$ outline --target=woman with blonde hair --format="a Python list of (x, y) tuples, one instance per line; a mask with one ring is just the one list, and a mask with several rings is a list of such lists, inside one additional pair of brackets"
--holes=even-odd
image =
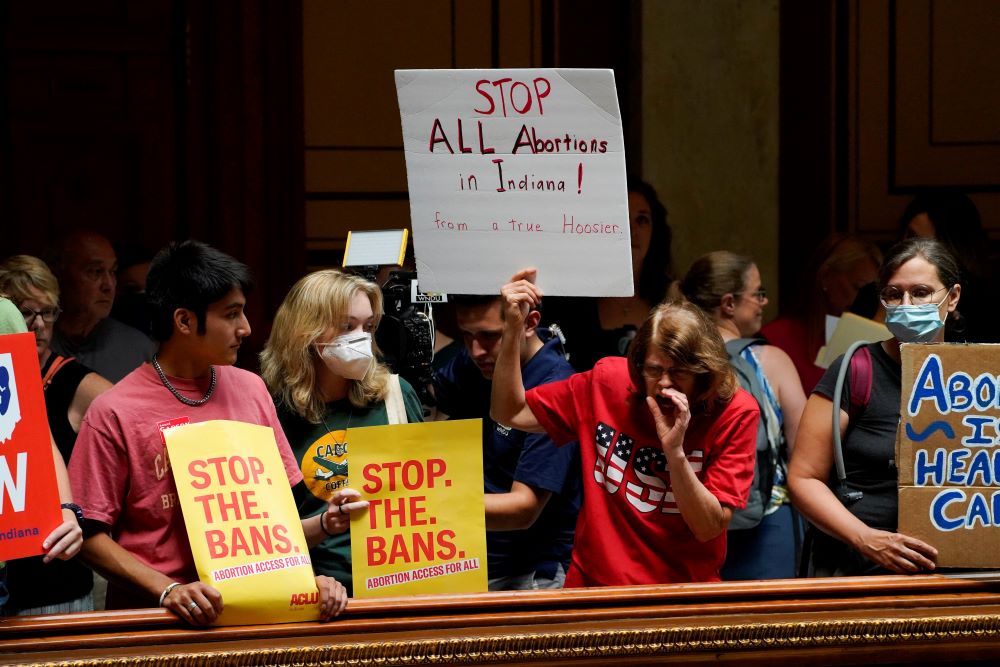
[[(56, 278), (42, 260), (28, 255), (14, 255), (0, 263), (0, 293), (6, 294), (19, 310), (25, 324), (35, 337), (49, 427), (61, 458), (59, 462), (68, 463), (84, 413), (96, 397), (111, 387), (111, 383), (94, 371), (71, 358), (65, 358), (53, 352), (50, 346), (55, 322), (59, 315), (59, 286)], [(93, 574), (79, 559), (47, 563), (39, 556), (12, 561), (8, 564), (11, 605), (18, 615), (88, 611), (94, 608), (92, 596)]]
[[(271, 333), (261, 357), (262, 375), (274, 398), (280, 422), (301, 467), (308, 494), (298, 500), (302, 518), (322, 513), (320, 525), (329, 537), (309, 551), (316, 573), (333, 577), (352, 592), (349, 526), (349, 512), (367, 507), (357, 491), (349, 488), (348, 455), (350, 428), (423, 421), (422, 407), (413, 388), (378, 359), (374, 336), (383, 312), (382, 294), (376, 283), (332, 269), (314, 272), (299, 280), (290, 290), (274, 319)], [(339, 508), (334, 513), (328, 510), (330, 500)]]
[(517, 335), (530, 308), (536, 308), (541, 298), (533, 269), (524, 269), (502, 288), (505, 319), (501, 350), (494, 369), (491, 413), (495, 421), (529, 432), (546, 432), (558, 445), (577, 440), (580, 444), (584, 489), (566, 587), (653, 584), (719, 580), (726, 549), (726, 530), (734, 509), (745, 506), (754, 472), (754, 451), (759, 410), (753, 398), (738, 386), (721, 338), (713, 323), (694, 305), (682, 301), (663, 304), (653, 309), (640, 327), (626, 357), (601, 358), (591, 370), (525, 391), (522, 380)]

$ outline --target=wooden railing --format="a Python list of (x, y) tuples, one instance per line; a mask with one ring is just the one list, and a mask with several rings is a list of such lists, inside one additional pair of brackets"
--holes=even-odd
[(307, 623), (191, 629), (164, 610), (150, 609), (13, 618), (0, 621), (0, 659), (1, 663), (153, 666), (190, 665), (402, 665), (535, 664), (644, 665), (677, 662), (738, 663), (756, 665), (892, 664), (939, 659), (959, 662), (1000, 657), (1000, 584), (932, 576), (919, 576), (702, 584), (354, 600), (341, 617), (327, 624)]

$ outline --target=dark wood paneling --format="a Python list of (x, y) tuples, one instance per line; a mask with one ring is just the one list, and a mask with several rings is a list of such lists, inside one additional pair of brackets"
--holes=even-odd
[(125, 2), (73, 3), (16, 1), (4, 4), (2, 16), (3, 54), (3, 157), (0, 206), (10, 250), (41, 254), (54, 236), (75, 228), (93, 228), (116, 240), (126, 239), (156, 247), (167, 240), (175, 214), (173, 165), (176, 124), (173, 114), (171, 3), (149, 2), (140, 10)]
[(1000, 87), (997, 83), (996, 3), (985, 0), (937, 1), (929, 0), (845, 0), (848, 16), (844, 31), (836, 37), (846, 45), (845, 62), (849, 75), (845, 93), (848, 107), (847, 174), (848, 228), (886, 244), (898, 238), (898, 219), (918, 188), (933, 187), (950, 188), (968, 192), (982, 214), (983, 224), (993, 240), (1000, 240), (1000, 143)]
[[(838, 205), (838, 194), (842, 187), (835, 157), (839, 140), (838, 131), (843, 125), (835, 94), (842, 71), (838, 68), (835, 38), (838, 15), (834, 0), (818, 0), (804, 3), (793, 0), (783, 0), (780, 5), (779, 84), (779, 267), (780, 294), (795, 295), (801, 290), (802, 276), (808, 274), (809, 249), (816, 248), (831, 231), (846, 227), (844, 212)], [(792, 306), (795, 299), (782, 299), (782, 305)]]
[(994, 0), (965, 0), (946, 2), (931, 0), (908, 0), (890, 5), (892, 16), (890, 41), (893, 46), (891, 117), (893, 137), (891, 160), (892, 188), (900, 193), (927, 186), (949, 186), (971, 192), (994, 192), (1000, 190), (1000, 39), (1000, 13)]
[[(638, 174), (642, 163), (641, 107), (642, 103), (642, 48), (641, 2), (634, 0), (623, 2), (606, 2), (602, 0), (555, 0), (556, 42), (556, 67), (613, 69), (615, 77), (623, 126), (628, 172)], [(656, 35), (651, 33), (648, 38), (655, 41)]]
[(301, 70), (301, 5), (297, 2), (222, 0), (210, 3), (190, 0), (184, 4), (187, 36), (183, 144), (186, 153), (182, 162), (185, 206), (182, 233), (215, 245), (251, 265), (260, 292), (248, 302), (248, 313), (254, 332), (241, 354), (241, 364), (252, 368), (269, 332), (268, 323), (289, 288), (305, 269), (304, 239), (302, 87)]
[(165, 0), (82, 2), (71, 0), (15, 0), (0, 6), (2, 44), (0, 144), (0, 216), (3, 220), (6, 252), (41, 253), (53, 237), (76, 228), (92, 228), (115, 240), (129, 240), (155, 250), (169, 241), (193, 237), (213, 244), (250, 265), (260, 288), (248, 307), (252, 323), (258, 324), (240, 360), (251, 367), (267, 333), (267, 323), (292, 282), (304, 271), (303, 136), (301, 6), (299, 2)]
[[(407, 4), (380, 4), (359, 0), (331, 3), (320, 0), (306, 0), (304, 7), (305, 156), (306, 244), (311, 269), (340, 262), (348, 231), (409, 227), (409, 211), (400, 121), (395, 88), (394, 70), (402, 68), (455, 68), (489, 67), (494, 54), (518, 52), (516, 44), (501, 43), (497, 17), (522, 16), (531, 0), (517, 0), (495, 16), (490, 0), (439, 0)], [(379, 26), (378, 30), (363, 30), (358, 26)], [(530, 46), (519, 51), (529, 53)]]
[[(548, 0), (437, 0), (415, 4), (378, 4), (360, 0), (332, 3), (319, 0), (304, 2), (306, 218), (306, 243), (313, 268), (339, 259), (348, 230), (410, 227), (405, 168), (393, 70), (399, 68), (456, 68), (599, 67), (615, 69), (625, 125), (629, 164), (640, 164), (640, 96), (639, 3), (571, 2)], [(378, 26), (373, 30), (359, 30), (357, 26)]]

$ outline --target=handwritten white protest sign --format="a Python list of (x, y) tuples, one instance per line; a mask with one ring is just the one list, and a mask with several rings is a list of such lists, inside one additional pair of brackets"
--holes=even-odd
[(494, 294), (518, 268), (538, 266), (540, 286), (550, 295), (620, 296), (633, 294), (623, 135), (613, 74), (611, 70), (526, 69), (522, 70), (396, 70), (396, 80), (402, 123), (419, 285), (421, 291)]

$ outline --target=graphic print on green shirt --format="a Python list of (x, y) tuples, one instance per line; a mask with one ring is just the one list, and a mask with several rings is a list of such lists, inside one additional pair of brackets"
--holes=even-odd
[(310, 467), (304, 457), (300, 464), (307, 486), (313, 495), (327, 502), (336, 490), (346, 486), (348, 468), (346, 460), (347, 447), (346, 430), (326, 434), (330, 437), (322, 436), (312, 444), (306, 456), (311, 452), (317, 453), (310, 459), (318, 466), (313, 469), (311, 475), (307, 471)]
[[(329, 500), (337, 490), (349, 486), (350, 431), (357, 427), (388, 425), (388, 419), (384, 402), (365, 408), (353, 407), (347, 400), (327, 404), (324, 423), (312, 424), (295, 414), (282, 404), (276, 405), (279, 419), (299, 465), (309, 494), (305, 494), (298, 507), (300, 517), (305, 518), (320, 514), (327, 509)], [(315, 574), (334, 577), (347, 588), (349, 595), (353, 595), (350, 533), (349, 531), (328, 538), (309, 550)], [(401, 383), (408, 422), (423, 422), (422, 407), (413, 388), (401, 378)]]

